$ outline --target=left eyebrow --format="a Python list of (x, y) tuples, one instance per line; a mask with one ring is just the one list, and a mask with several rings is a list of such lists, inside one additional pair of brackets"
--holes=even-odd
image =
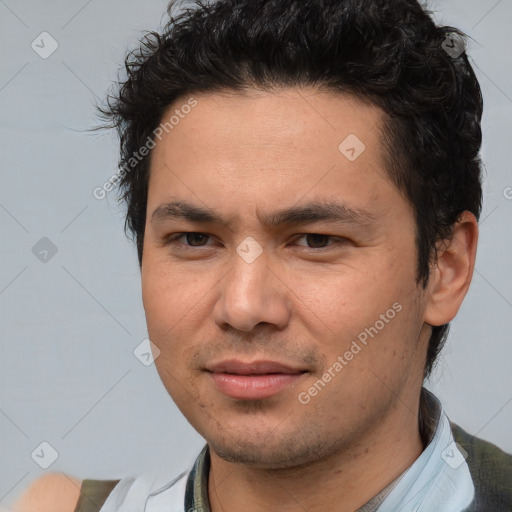
[[(345, 204), (333, 201), (327, 202), (317, 202), (286, 208), (260, 217), (260, 222), (269, 229), (276, 228), (284, 225), (291, 226), (320, 222), (352, 224), (368, 227), (375, 222), (376, 216), (364, 209), (351, 207)], [(151, 218), (152, 223), (172, 219), (182, 219), (193, 223), (214, 224), (224, 225), (230, 227), (234, 222), (213, 211), (185, 201), (174, 201), (158, 206), (153, 212)]]
[(297, 207), (287, 208), (273, 213), (264, 217), (262, 221), (263, 224), (272, 228), (278, 227), (282, 225), (298, 225), (319, 222), (335, 223), (354, 224), (368, 226), (376, 220), (375, 216), (366, 210), (359, 208), (350, 207), (345, 204), (332, 201), (331, 202), (311, 203)]

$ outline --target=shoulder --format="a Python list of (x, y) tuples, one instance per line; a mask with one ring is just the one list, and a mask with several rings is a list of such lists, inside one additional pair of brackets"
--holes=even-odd
[(29, 486), (13, 507), (14, 512), (74, 512), (76, 506), (80, 495), (81, 484), (81, 480), (66, 475), (62, 473), (49, 473), (40, 477), (31, 484)]
[[(473, 480), (477, 500), (483, 504), (491, 504), (498, 507), (512, 507), (512, 456), (493, 444), (470, 434), (456, 424), (451, 423), (453, 436), (458, 445), (466, 452), (466, 460)], [(508, 510), (512, 508), (496, 508), (496, 510)]]

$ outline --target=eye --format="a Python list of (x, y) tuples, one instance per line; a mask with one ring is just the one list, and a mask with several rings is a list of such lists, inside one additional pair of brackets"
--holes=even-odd
[[(201, 242), (205, 242), (210, 236), (203, 233), (195, 232), (186, 232), (184, 233), (178, 233), (171, 235), (165, 239), (165, 245), (177, 244), (182, 245), (188, 247), (202, 247), (207, 244)], [(185, 243), (179, 242), (182, 237), (185, 241)]]
[[(296, 244), (303, 247), (305, 247), (313, 251), (323, 250), (328, 249), (334, 245), (340, 245), (347, 242), (347, 240), (341, 237), (334, 237), (329, 235), (309, 233), (302, 235), (295, 240), (305, 239), (308, 245)], [(326, 245), (330, 240), (334, 240), (334, 243)]]

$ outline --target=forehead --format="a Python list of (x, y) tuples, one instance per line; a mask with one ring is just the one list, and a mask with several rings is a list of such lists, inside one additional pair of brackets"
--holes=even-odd
[[(186, 95), (178, 99), (163, 112), (162, 124), (172, 119), (173, 123), (172, 129), (163, 134), (164, 139), (167, 135), (180, 136), (181, 142), (187, 142), (190, 135), (203, 137), (204, 141), (232, 146), (241, 142), (245, 149), (258, 145), (284, 145), (298, 149), (310, 146), (305, 139), (317, 138), (314, 142), (319, 152), (325, 149), (337, 149), (339, 143), (351, 134), (356, 135), (369, 146), (373, 146), (382, 134), (381, 127), (385, 114), (379, 107), (362, 98), (352, 94), (317, 88), (305, 88), (294, 87), (271, 90), (248, 89), (243, 92), (221, 91)], [(194, 101), (194, 106), (190, 109), (191, 97)]]
[(341, 195), (344, 201), (360, 208), (386, 194), (393, 193), (393, 187), (386, 175), (381, 138), (384, 114), (380, 108), (349, 94), (324, 91), (313, 88), (289, 88), (271, 91), (249, 90), (242, 94), (227, 91), (186, 95), (167, 108), (162, 117), (162, 127), (173, 117), (172, 129), (164, 130), (152, 153), (148, 206), (156, 207), (168, 197), (193, 198), (195, 203), (227, 208), (229, 204), (240, 206), (257, 204), (257, 208), (275, 210), (275, 205), (283, 203), (294, 204), (307, 196), (330, 200)]

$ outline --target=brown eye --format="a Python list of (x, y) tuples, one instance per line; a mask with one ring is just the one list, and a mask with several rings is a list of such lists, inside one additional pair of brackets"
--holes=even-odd
[(313, 250), (321, 250), (325, 249), (327, 250), (337, 245), (340, 245), (347, 240), (341, 237), (337, 237), (321, 234), (310, 233), (306, 234), (303, 234), (295, 240), (305, 239), (306, 244), (299, 243), (298, 246)]
[[(165, 243), (167, 245), (172, 245), (176, 244), (185, 246), (186, 247), (202, 247), (206, 245), (206, 241), (210, 238), (210, 236), (202, 233), (196, 232), (187, 232), (185, 233), (178, 233), (170, 236), (166, 238)], [(179, 241), (184, 238), (185, 242)]]
[(201, 246), (205, 244), (201, 243), (202, 242), (206, 242), (206, 239), (210, 237), (207, 235), (200, 233), (188, 233), (184, 234), (186, 240), (189, 245), (194, 246)]
[(327, 235), (315, 234), (307, 234), (309, 235), (305, 235), (307, 242), (308, 240), (308, 245), (312, 248), (318, 248), (325, 247), (331, 237)]

